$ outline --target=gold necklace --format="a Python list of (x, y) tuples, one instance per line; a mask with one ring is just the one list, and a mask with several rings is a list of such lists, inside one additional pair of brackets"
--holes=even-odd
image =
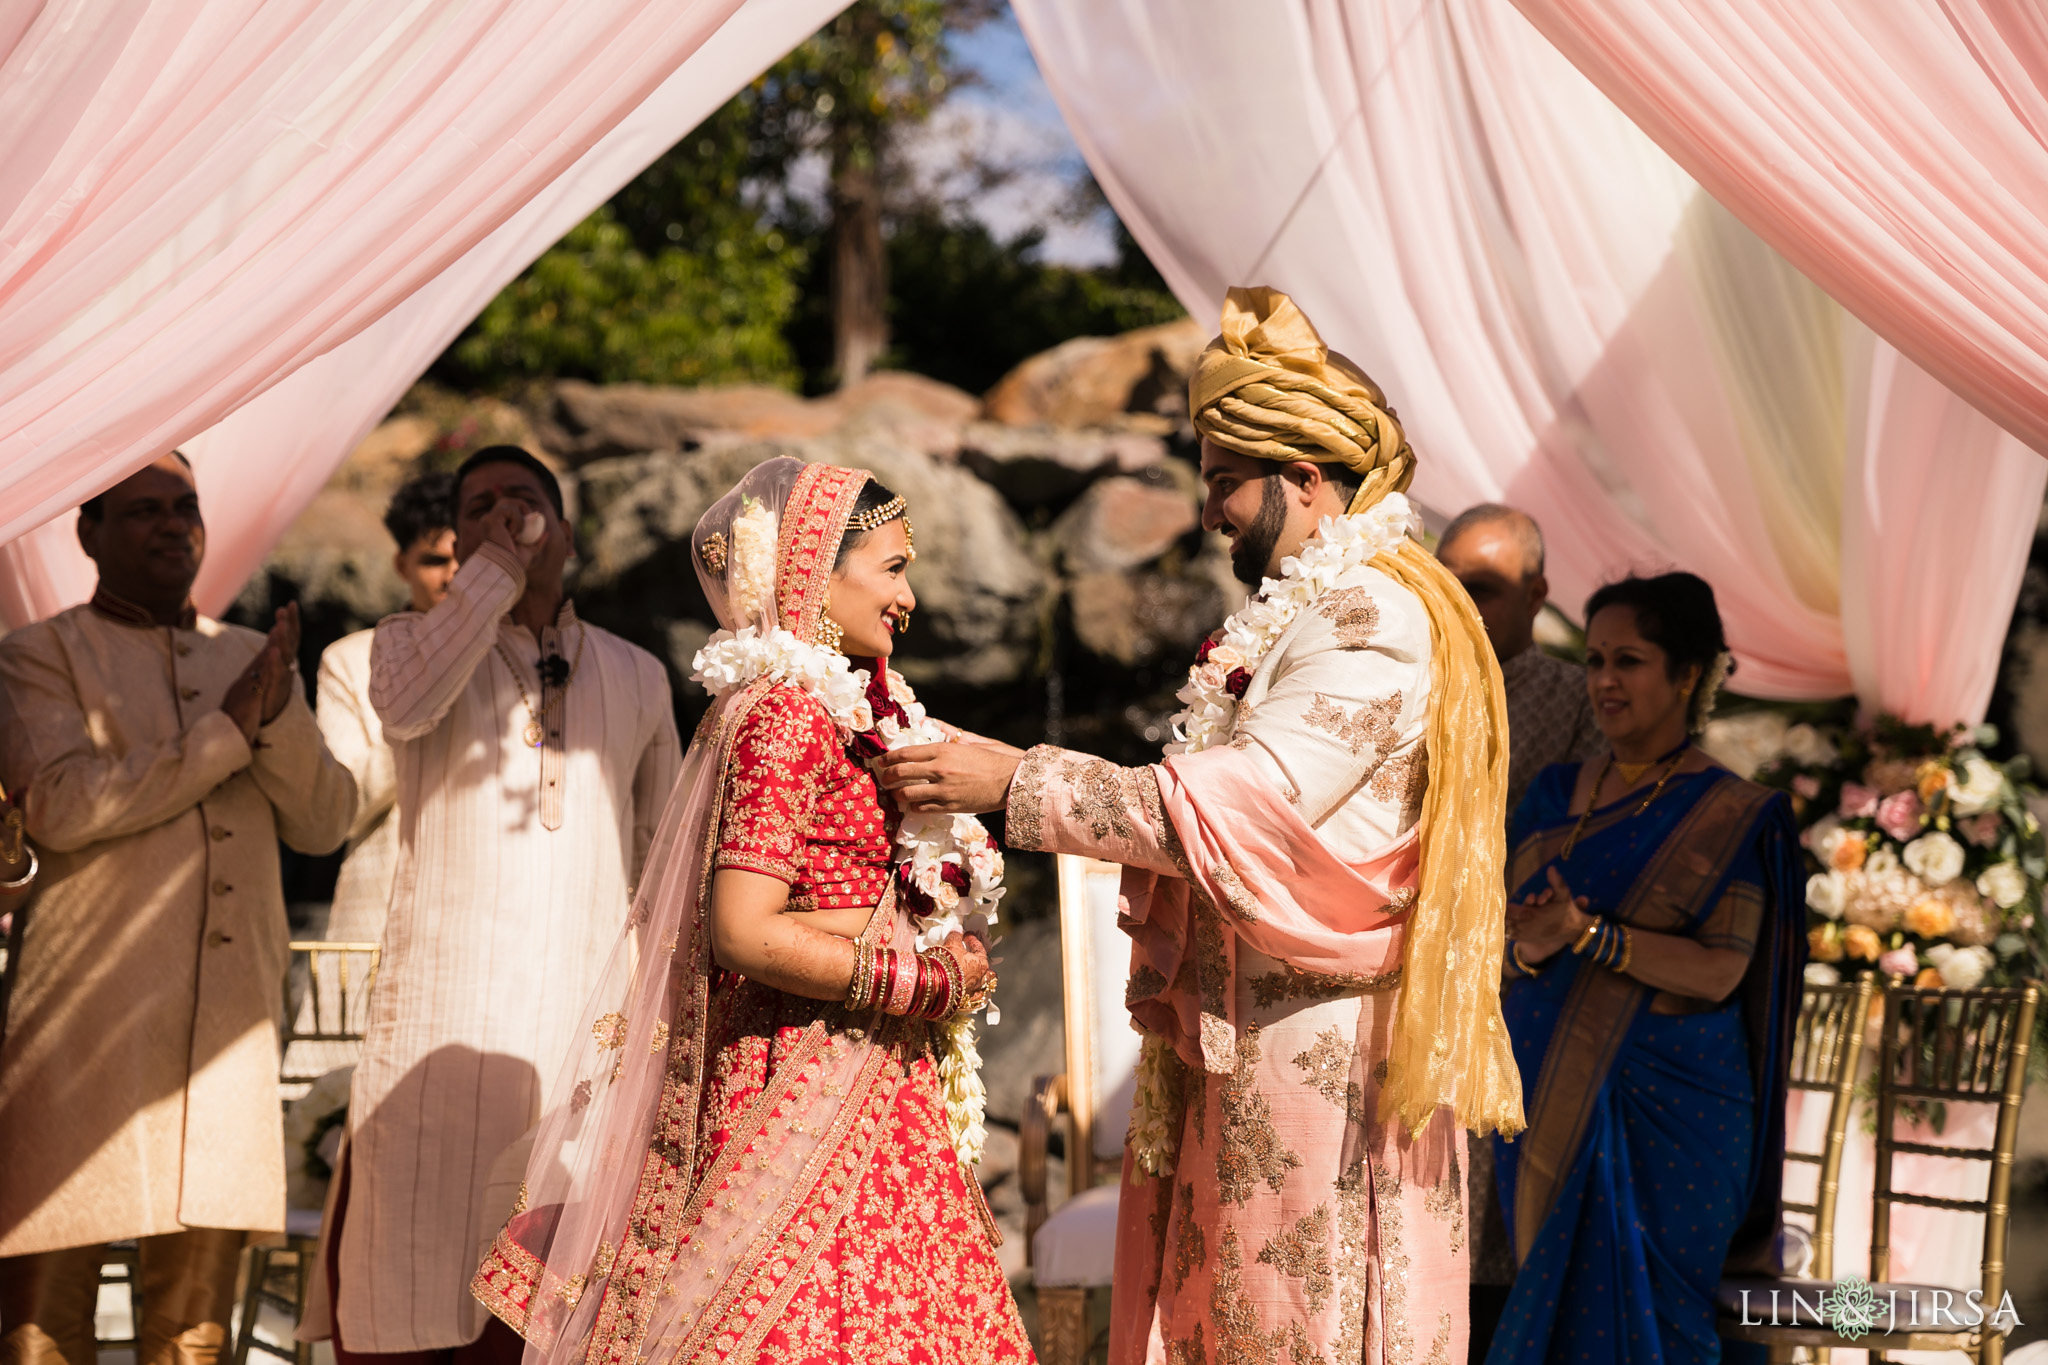
[[(540, 748), (547, 737), (540, 713), (526, 693), (519, 670), (513, 657), (500, 641), (494, 640), (494, 647), (505, 663), (519, 693), (523, 705), (529, 716), (529, 722), (522, 733), (527, 747)], [(587, 628), (579, 620), (579, 639), (577, 651), (562, 684), (564, 691), (577, 670), (587, 639)], [(545, 705), (546, 685), (543, 677), (542, 684), (542, 698)]]
[[(1588, 802), (1567, 838), (1560, 852), (1560, 861), (1568, 860), (1598, 804), (1599, 793), (1610, 771), (1618, 766), (1611, 751), (1603, 764), (1588, 798)], [(1642, 815), (1658, 797), (1690, 747), (1689, 739), (1672, 752), (1665, 764), (1664, 770), (1649, 795), (1635, 812), (1636, 817)], [(1638, 771), (1638, 779), (1652, 765), (1644, 764)], [(1627, 775), (1625, 767), (1622, 772), (1626, 780)]]

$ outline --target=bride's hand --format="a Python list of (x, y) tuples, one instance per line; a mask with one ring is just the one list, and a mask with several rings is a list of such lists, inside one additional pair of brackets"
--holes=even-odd
[(991, 968), (985, 947), (979, 939), (969, 938), (957, 931), (945, 940), (944, 946), (955, 958), (961, 967), (963, 977), (964, 1001), (974, 999), (982, 992), (983, 984), (991, 975)]

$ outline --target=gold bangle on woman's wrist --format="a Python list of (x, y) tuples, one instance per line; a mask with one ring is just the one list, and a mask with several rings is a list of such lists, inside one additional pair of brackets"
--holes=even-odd
[(1533, 977), (1541, 972), (1544, 968), (1539, 964), (1531, 964), (1523, 958), (1519, 942), (1510, 943), (1510, 954), (1511, 960), (1518, 971), (1525, 976)]
[(1599, 916), (1593, 916), (1589, 923), (1572, 946), (1571, 950), (1574, 955), (1583, 955), (1589, 943), (1599, 934), (1604, 922)]

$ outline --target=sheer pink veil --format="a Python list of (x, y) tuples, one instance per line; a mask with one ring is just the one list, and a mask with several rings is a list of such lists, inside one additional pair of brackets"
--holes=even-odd
[[(778, 1070), (756, 1115), (741, 1118), (717, 1160), (706, 1165), (696, 1121), (705, 1073), (711, 955), (705, 906), (733, 733), (768, 685), (759, 681), (721, 697), (698, 727), (654, 839), (627, 923), (548, 1098), (514, 1214), (472, 1286), (479, 1297), (527, 1338), (524, 1365), (558, 1365), (577, 1360), (675, 1359), (723, 1319), (720, 1309), (757, 1243), (774, 1236), (829, 1155), (823, 1146), (872, 1051), (873, 1026), (812, 1030), (796, 1064)], [(836, 550), (868, 473), (783, 458), (761, 463), (703, 515), (692, 534), (693, 560), (706, 594), (723, 627), (784, 628), (813, 642)]]

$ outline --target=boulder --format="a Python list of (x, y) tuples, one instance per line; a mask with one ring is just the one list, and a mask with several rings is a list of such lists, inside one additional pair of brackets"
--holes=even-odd
[(1210, 329), (1190, 318), (1139, 329), (1113, 337), (1078, 337), (1026, 360), (1006, 375), (983, 397), (983, 415), (990, 421), (1018, 426), (1097, 427), (1130, 424), (1134, 417), (1163, 434), (1183, 427), (1186, 420), (1186, 381), (1196, 358), (1209, 339)]
[(1001, 959), (996, 997), (1002, 1019), (995, 1027), (980, 1023), (977, 1042), (982, 1059), (988, 1118), (1013, 1127), (1019, 1124), (1035, 1076), (1065, 1071), (1064, 1000), (1060, 932), (1056, 912), (1008, 926), (991, 947), (992, 956)]
[(808, 400), (785, 390), (758, 384), (685, 388), (640, 384), (597, 385), (568, 379), (557, 384), (542, 430), (548, 445), (574, 463), (648, 451), (689, 450), (721, 437), (760, 440), (806, 440), (854, 423), (894, 431), (926, 453), (951, 454), (961, 429), (978, 415), (980, 404), (972, 395), (936, 380), (904, 372), (877, 372), (847, 390)]
[(1200, 510), (1190, 471), (1178, 461), (1167, 461), (1135, 474), (1106, 477), (1093, 484), (1053, 525), (1052, 535), (1068, 574), (1123, 573), (1158, 558), (1199, 525)]
[(959, 460), (996, 490), (1013, 506), (1026, 509), (1064, 506), (1102, 474), (1132, 473), (1158, 465), (1166, 458), (1166, 443), (1158, 436), (1126, 429), (1075, 429), (1044, 425), (1014, 427), (981, 421), (966, 427), (959, 437)]
[(1191, 660), (1202, 639), (1225, 620), (1224, 595), (1204, 574), (1142, 571), (1131, 573), (1087, 573), (1072, 579), (1067, 588), (1071, 620), (1076, 637), (1089, 651), (1128, 667), (1181, 658)]

